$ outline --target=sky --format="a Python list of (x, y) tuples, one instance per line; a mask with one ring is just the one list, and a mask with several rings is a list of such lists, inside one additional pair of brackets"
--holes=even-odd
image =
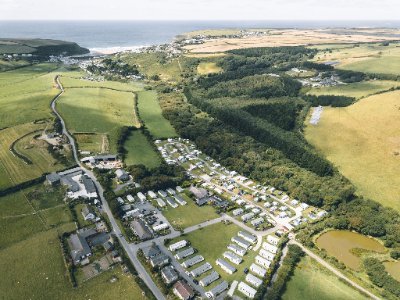
[(400, 0), (68, 0), (64, 1), (50, 0), (0, 0), (0, 20), (399, 20)]

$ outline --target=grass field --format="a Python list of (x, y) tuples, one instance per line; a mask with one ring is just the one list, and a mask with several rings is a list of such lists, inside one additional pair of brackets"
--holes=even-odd
[(72, 133), (89, 133), (108, 134), (110, 141), (110, 152), (116, 152), (116, 146), (118, 130), (123, 126), (138, 126), (139, 123), (135, 111), (135, 98), (133, 93), (127, 92), (120, 92), (106, 89), (96, 88), (75, 88), (73, 89), (66, 89), (66, 92), (61, 97), (58, 103), (58, 108), (60, 112), (65, 119), (67, 126)]
[(80, 150), (85, 151), (89, 151), (95, 153), (102, 153), (103, 139), (107, 138), (108, 139), (107, 135), (91, 133), (75, 133), (74, 136), (76, 140)]
[(137, 93), (138, 97), (138, 107), (139, 115), (141, 119), (150, 133), (155, 139), (160, 138), (174, 137), (177, 135), (174, 129), (168, 121), (162, 116), (162, 112), (157, 98), (157, 93), (153, 91), (142, 91)]
[[(66, 166), (56, 162), (48, 152), (43, 144), (41, 146), (37, 143), (31, 145), (29, 139), (31, 135), (17, 143), (15, 147), (22, 154), (27, 156), (32, 160), (32, 164), (30, 165), (25, 164), (23, 160), (13, 155), (9, 150), (9, 149), (14, 141), (28, 133), (35, 131), (44, 129), (47, 124), (37, 124), (29, 123), (4, 129), (0, 131), (0, 189), (39, 177), (44, 173), (62, 169)], [(25, 149), (26, 144), (29, 144), (30, 149)]]
[(214, 73), (218, 73), (222, 71), (222, 68), (218, 67), (216, 63), (212, 62), (201, 62), (197, 67), (197, 73), (201, 75), (206, 75)]
[(339, 66), (341, 69), (359, 71), (367, 73), (374, 73), (387, 74), (400, 75), (400, 56), (379, 56), (381, 57), (365, 59), (353, 62)]
[(299, 299), (316, 300), (359, 300), (367, 298), (341, 281), (333, 274), (324, 269), (307, 256), (303, 258), (295, 269), (294, 274), (288, 282), (286, 290), (282, 296), (282, 300), (295, 300)]
[(398, 196), (400, 192), (400, 176), (398, 176), (398, 169), (400, 158), (400, 141), (399, 137), (400, 119), (400, 91), (395, 91), (365, 98), (348, 107), (342, 108), (324, 108), (321, 119), (317, 126), (306, 125), (305, 134), (307, 140), (323, 153), (326, 157), (336, 165), (342, 173), (354, 183), (357, 188), (358, 193), (391, 207), (400, 210), (400, 202)]
[(125, 83), (114, 81), (100, 81), (100, 82), (81, 79), (81, 77), (86, 75), (83, 73), (77, 73), (79, 72), (73, 73), (67, 72), (61, 77), (62, 83), (64, 88), (91, 88), (100, 87), (122, 91), (131, 92), (139, 91), (143, 89), (143, 84), (138, 82), (139, 83)]
[(394, 81), (390, 81), (372, 80), (370, 81), (366, 81), (331, 87), (313, 88), (307, 94), (316, 95), (334, 95), (343, 96), (354, 97), (358, 99), (362, 97), (365, 97), (379, 92), (386, 91), (394, 87), (400, 87), (400, 82)]
[(153, 168), (160, 165), (160, 158), (158, 154), (154, 149), (147, 139), (145, 135), (140, 131), (136, 130), (136, 131), (131, 132), (131, 134), (125, 142), (124, 147), (127, 151), (126, 155), (125, 162), (128, 165), (142, 164), (149, 168)]
[(181, 206), (174, 208), (169, 207), (165, 210), (163, 210), (163, 214), (174, 227), (185, 228), (219, 217), (219, 215), (215, 213), (215, 211), (213, 207), (206, 205), (202, 207), (198, 207), (194, 202), (194, 201), (184, 195), (183, 196), (187, 202), (187, 205)]
[(53, 79), (56, 73), (52, 72), (58, 66), (54, 64), (42, 64), (31, 66), (5, 72), (0, 72), (0, 128), (21, 124), (37, 120), (51, 117), (50, 102), (58, 92), (54, 85)]

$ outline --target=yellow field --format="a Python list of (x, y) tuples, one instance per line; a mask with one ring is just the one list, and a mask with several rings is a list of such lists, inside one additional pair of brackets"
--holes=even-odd
[(201, 75), (205, 75), (214, 73), (218, 73), (222, 71), (222, 70), (216, 63), (212, 62), (201, 62), (197, 67), (197, 73)]
[(305, 132), (306, 139), (317, 148), (331, 161), (338, 167), (341, 172), (355, 184), (359, 193), (400, 211), (400, 178), (399, 174), (400, 160), (400, 91), (395, 91), (366, 98), (348, 107), (342, 108), (324, 108), (320, 122), (317, 126), (307, 125)]

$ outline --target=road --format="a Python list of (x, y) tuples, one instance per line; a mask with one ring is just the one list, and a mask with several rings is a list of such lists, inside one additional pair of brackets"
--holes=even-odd
[(315, 260), (320, 264), (332, 272), (338, 277), (342, 279), (348, 283), (350, 285), (356, 289), (367, 295), (371, 298), (375, 300), (381, 300), (381, 299), (350, 279), (348, 278), (335, 268), (328, 263), (323, 259), (310, 250), (308, 249), (300, 243), (294, 240), (290, 240), (289, 243), (294, 244), (298, 246), (308, 255)]
[(74, 159), (81, 169), (85, 171), (88, 176), (92, 179), (97, 189), (100, 199), (102, 203), (103, 209), (106, 213), (110, 221), (112, 228), (112, 230), (118, 239), (120, 244), (124, 249), (135, 268), (139, 276), (144, 282), (158, 300), (164, 300), (165, 298), (150, 276), (145, 269), (138, 259), (136, 255), (137, 254), (129, 245), (124, 236), (122, 236), (121, 231), (112, 213), (106, 200), (103, 195), (104, 191), (97, 179), (92, 171), (87, 169), (80, 161), (78, 157), (75, 141), (68, 131), (66, 127), (65, 122), (61, 116), (58, 112), (56, 108), (56, 103), (60, 96), (64, 93), (64, 89), (59, 79), (59, 76), (56, 76), (55, 80), (61, 92), (55, 97), (51, 103), (51, 107), (52, 111), (56, 114), (60, 121), (62, 126), (62, 132), (68, 139), (72, 149)]

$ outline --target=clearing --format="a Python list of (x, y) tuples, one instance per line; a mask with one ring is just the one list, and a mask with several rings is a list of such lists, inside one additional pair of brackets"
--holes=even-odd
[(216, 73), (220, 73), (222, 70), (216, 63), (212, 62), (201, 62), (197, 67), (197, 73), (201, 75), (206, 75)]
[(400, 193), (400, 176), (398, 176), (398, 168), (400, 161), (400, 91), (394, 91), (365, 98), (348, 107), (340, 108), (326, 107), (317, 126), (307, 125), (305, 131), (305, 136), (309, 142), (322, 152), (325, 156), (337, 166), (342, 173), (354, 183), (357, 188), (358, 193), (391, 207), (400, 210), (400, 203), (398, 197)]

